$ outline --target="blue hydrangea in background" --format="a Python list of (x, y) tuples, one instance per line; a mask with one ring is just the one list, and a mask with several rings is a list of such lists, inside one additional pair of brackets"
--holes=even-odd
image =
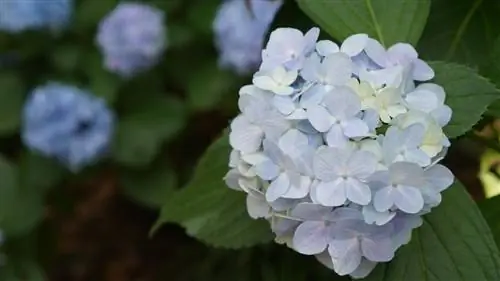
[(24, 107), (23, 120), (22, 139), (26, 146), (47, 156), (56, 158), (65, 164), (73, 171), (77, 171), (101, 157), (108, 149), (113, 132), (114, 116), (103, 100), (92, 95), (88, 92), (69, 85), (53, 82), (37, 87), (31, 94)]
[(283, 2), (279, 0), (251, 0), (249, 7), (244, 0), (230, 0), (223, 3), (220, 7), (213, 24), (215, 36), (215, 43), (220, 53), (219, 60), (220, 67), (232, 69), (240, 74), (246, 74), (257, 68), (261, 61), (261, 52), (265, 35), (278, 10), (282, 6)]
[(107, 69), (124, 77), (130, 77), (139, 72), (150, 68), (156, 64), (164, 50), (166, 45), (166, 28), (164, 24), (165, 17), (164, 12), (151, 6), (137, 3), (121, 3), (112, 12), (101, 21), (96, 40), (104, 56), (104, 64)]
[(29, 29), (33, 29), (48, 28), (54, 30), (58, 30), (68, 25), (73, 11), (74, 0), (53, 0), (49, 1), (35, 0), (2, 0), (0, 4), (0, 30), (11, 32), (20, 32)]

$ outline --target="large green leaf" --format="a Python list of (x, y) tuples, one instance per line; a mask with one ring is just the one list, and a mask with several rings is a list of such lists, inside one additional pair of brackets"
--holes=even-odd
[(46, 158), (34, 152), (28, 151), (24, 151), (21, 156), (19, 162), (19, 184), (23, 192), (39, 192), (43, 194), (44, 192), (58, 184), (62, 179), (65, 173), (64, 168), (52, 159)]
[(115, 102), (118, 97), (119, 90), (120, 84), (120, 80), (116, 76), (105, 69), (103, 62), (103, 58), (96, 52), (89, 52), (85, 57), (85, 70), (87, 77), (89, 80), (89, 87), (92, 93), (93, 94), (102, 98), (111, 104)]
[(490, 104), (500, 96), (500, 91), (490, 82), (485, 78), (481, 76), (474, 70), (465, 66), (453, 63), (438, 62), (434, 62), (430, 64), (434, 69), (436, 73), (435, 82), (445, 88), (447, 95), (446, 103), (452, 108), (453, 112), (451, 121), (445, 128), (446, 135), (452, 138), (462, 135), (475, 125), (479, 120)]
[(18, 129), (21, 121), (21, 113), (24, 100), (24, 87), (23, 82), (17, 74), (10, 72), (2, 72), (0, 75), (0, 134), (12, 134)]
[(179, 223), (187, 229), (188, 234), (213, 246), (227, 248), (240, 248), (270, 241), (272, 237), (267, 221), (259, 220), (254, 220), (249, 217), (246, 210), (245, 194), (232, 190), (225, 186), (223, 178), (228, 170), (228, 159), (230, 151), (227, 133), (208, 148), (205, 154), (201, 159), (189, 184), (164, 202), (160, 217), (156, 224), (155, 230), (163, 223), (172, 222)]
[(18, 237), (7, 237), (5, 245), (3, 245), (1, 253), (6, 255), (5, 260), (0, 269), (0, 280), (5, 281), (42, 281), (46, 280), (46, 276), (41, 267), (36, 261), (37, 255), (37, 241), (35, 233), (30, 233), (29, 235)]
[(486, 220), (489, 224), (493, 233), (494, 238), (498, 245), (500, 245), (500, 195), (483, 201), (478, 204)]
[(496, 27), (500, 26), (500, 2), (488, 0), (432, 0), (432, 4), (428, 22), (418, 46), (419, 51), (424, 59), (437, 60), (452, 60), (456, 62), (464, 63), (472, 67), (476, 67), (488, 62), (488, 56), (496, 38), (500, 33), (500, 29)]
[(367, 277), (364, 281), (420, 281), (424, 280), (433, 281), (465, 281), (478, 280), (487, 281), (500, 280), (500, 258), (499, 251), (494, 241), (489, 228), (476, 205), (469, 196), (462, 185), (457, 182), (448, 190), (444, 192), (443, 202), (429, 214), (424, 216), (424, 222), (423, 226), (414, 231), (411, 242), (399, 250), (394, 260), (386, 264), (379, 264), (373, 273)]
[(132, 199), (146, 206), (153, 208), (159, 208), (163, 203), (175, 190), (177, 183), (177, 178), (175, 173), (167, 163), (155, 163), (153, 168), (146, 170), (139, 170), (123, 169), (120, 173), (120, 182), (123, 192)]
[(124, 165), (131, 166), (138, 166), (145, 165), (151, 162), (159, 151), (163, 143), (176, 135), (185, 126), (187, 117), (185, 113), (184, 104), (179, 100), (160, 94), (149, 93), (142, 96), (136, 96), (136, 106), (122, 116), (119, 122), (114, 141), (113, 152), (113, 158), (118, 162)]
[(44, 213), (42, 192), (25, 192), (20, 188), (19, 179), (19, 169), (6, 159), (0, 156), (0, 228), (8, 236), (13, 236), (27, 233), (40, 222)]
[(387, 47), (398, 42), (407, 42), (413, 44), (417, 43), (423, 31), (429, 12), (431, 0), (408, 1), (402, 0), (337, 0), (333, 1), (297, 0), (303, 11), (307, 14), (323, 29), (335, 38), (342, 40), (355, 33), (365, 33), (378, 40)]
[(196, 70), (189, 76), (189, 80), (187, 82), (187, 90), (190, 107), (194, 110), (208, 110), (214, 108), (222, 102), (225, 95), (229, 93), (233, 94), (238, 91), (235, 87), (239, 84), (239, 79), (232, 72), (220, 69), (215, 60), (211, 60)]

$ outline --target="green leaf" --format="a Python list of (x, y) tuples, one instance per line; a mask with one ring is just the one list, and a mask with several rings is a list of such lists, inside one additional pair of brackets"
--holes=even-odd
[(174, 137), (185, 126), (187, 118), (183, 103), (177, 99), (158, 94), (151, 93), (151, 94), (142, 95), (135, 95), (136, 106), (130, 111), (121, 116), (115, 136), (112, 152), (113, 159), (119, 163), (128, 166), (140, 166), (145, 165), (151, 162), (159, 151), (164, 142)]
[(195, 110), (207, 110), (216, 107), (222, 100), (225, 94), (227, 94), (234, 90), (235, 86), (239, 84), (239, 79), (233, 74), (231, 72), (220, 69), (215, 61), (211, 61), (195, 71), (190, 77), (187, 83), (187, 90), (190, 107)]
[(23, 82), (17, 74), (10, 72), (2, 72), (0, 75), (0, 134), (2, 135), (15, 133), (20, 126), (22, 109), (24, 101), (24, 87)]
[(498, 87), (500, 87), (500, 37), (498, 37), (491, 51), (489, 58), (489, 63), (484, 66), (482, 70), (497, 86)]
[(55, 68), (63, 73), (68, 72), (72, 72), (79, 67), (80, 57), (82, 51), (80, 47), (73, 45), (64, 45), (56, 48), (52, 54), (51, 58)]
[(104, 68), (102, 59), (100, 55), (96, 52), (91, 52), (86, 56), (85, 61), (85, 69), (89, 82), (90, 89), (93, 94), (104, 99), (111, 104), (115, 102), (118, 97), (120, 82), (119, 78), (114, 75)]
[(24, 151), (20, 158), (19, 169), (19, 174), (20, 188), (25, 192), (39, 192), (43, 193), (58, 184), (62, 179), (65, 173), (65, 169), (54, 160), (46, 158), (34, 152), (28, 151)]
[(483, 0), (432, 0), (432, 4), (428, 22), (418, 46), (420, 53), (424, 59), (431, 60), (442, 60), (458, 62), (468, 65), (474, 68), (488, 62), (488, 58), (495, 39), (500, 33), (500, 29), (496, 28), (500, 25), (500, 6), (497, 1)]
[(490, 82), (485, 78), (479, 75), (476, 71), (465, 66), (453, 63), (438, 62), (434, 62), (430, 64), (436, 73), (435, 82), (445, 88), (447, 95), (446, 104), (450, 106), (453, 111), (451, 122), (443, 129), (448, 137), (453, 138), (462, 135), (474, 126), (479, 120), (490, 104), (499, 97), (500, 93), (498, 89)]
[(22, 192), (19, 183), (19, 171), (17, 167), (4, 158), (0, 157), (0, 185), (0, 228), (8, 236), (13, 236), (27, 233), (40, 222), (44, 213), (43, 206), (43, 198), (39, 192)]
[(167, 35), (169, 48), (181, 48), (187, 45), (192, 42), (195, 38), (195, 33), (194, 35), (190, 28), (183, 24), (172, 24), (168, 26)]
[(500, 245), (500, 219), (499, 221), (500, 215), (500, 195), (482, 201), (478, 203), (478, 205), (484, 216), (484, 217), (490, 226), (497, 245)]
[(206, 35), (212, 35), (212, 24), (218, 8), (221, 2), (217, 0), (199, 0), (197, 1), (193, 1), (190, 6), (187, 13), (187, 20), (189, 25), (201, 34)]
[(336, 39), (343, 40), (350, 35), (357, 33), (365, 33), (374, 38), (378, 39), (383, 45), (388, 46), (398, 42), (405, 42), (413, 44), (417, 43), (423, 31), (429, 12), (431, 0), (410, 1), (398, 0), (345, 0), (325, 1), (297, 0), (302, 10), (307, 14), (324, 30)]
[(398, 251), (394, 260), (386, 264), (379, 264), (375, 270), (363, 281), (419, 281), (423, 280), (436, 281), (463, 281), (480, 280), (487, 281), (500, 280), (500, 258), (499, 251), (493, 239), (489, 228), (476, 205), (466, 192), (462, 184), (457, 182), (444, 193), (442, 203), (429, 214), (424, 216), (424, 225), (413, 232), (411, 242), (403, 247)]
[(96, 26), (104, 16), (114, 8), (119, 1), (117, 0), (98, 1), (88, 0), (82, 0), (84, 1), (79, 1), (79, 5), (73, 10), (76, 12), (74, 25), (77, 30), (81, 30), (90, 29)]
[(5, 264), (2, 264), (0, 272), (0, 280), (5, 281), (43, 281), (47, 279), (41, 267), (36, 261), (37, 244), (36, 233), (32, 233), (26, 236), (16, 237), (7, 237), (6, 243), (2, 248), (2, 254), (5, 254)]
[(188, 234), (212, 246), (227, 248), (240, 248), (270, 241), (272, 237), (268, 223), (264, 220), (254, 220), (249, 217), (246, 210), (245, 194), (229, 189), (222, 180), (228, 169), (228, 159), (230, 151), (227, 132), (209, 147), (199, 163), (189, 184), (164, 202), (160, 216), (153, 231), (163, 224), (169, 222), (179, 223), (187, 229)]
[(166, 165), (154, 165), (154, 168), (145, 171), (123, 170), (120, 174), (120, 183), (124, 193), (131, 198), (139, 203), (152, 208), (160, 208), (163, 202), (169, 198), (175, 190), (177, 183), (176, 175), (172, 169)]
[(6, 265), (2, 267), (2, 269), (0, 272), (0, 280), (5, 281), (45, 281), (46, 279), (45, 274), (42, 269), (35, 261), (29, 260), (18, 259), (18, 260), (7, 261)]

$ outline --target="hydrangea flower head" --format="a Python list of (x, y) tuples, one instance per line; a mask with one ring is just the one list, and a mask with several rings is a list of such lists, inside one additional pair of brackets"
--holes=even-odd
[(270, 25), (279, 9), (283, 4), (283, 0), (227, 0), (221, 4), (213, 24), (213, 28), (215, 35), (215, 44), (219, 52), (219, 63), (221, 67), (231, 69), (240, 74), (246, 74), (256, 69), (261, 62), (261, 52), (264, 39)]
[(2, 1), (0, 12), (0, 30), (3, 30), (16, 33), (29, 29), (33, 29), (48, 28), (52, 30), (58, 30), (64, 27), (68, 24), (73, 11), (74, 0), (31, 1), (21, 0), (9, 0), (7, 1)]
[(47, 156), (56, 158), (66, 165), (72, 170), (76, 171), (93, 162), (107, 152), (113, 132), (114, 116), (102, 99), (93, 96), (89, 93), (73, 86), (51, 82), (34, 89), (24, 106), (23, 117), (22, 139), (26, 146)]
[(224, 179), (230, 188), (246, 192), (248, 213), (253, 219), (268, 219), (277, 240), (304, 255), (314, 255), (322, 263), (340, 275), (349, 275), (354, 278), (365, 278), (378, 263), (391, 261), (399, 248), (410, 241), (412, 230), (422, 225), (421, 216), (439, 205), (442, 199), (441, 193), (453, 184), (454, 176), (447, 168), (437, 163), (443, 158), (450, 143), (442, 129), (450, 120), (453, 111), (445, 104), (446, 94), (443, 88), (429, 81), (434, 75), (433, 70), (419, 58), (413, 47), (407, 44), (397, 44), (387, 49), (366, 34), (353, 34), (340, 45), (328, 40), (317, 41), (319, 30), (314, 28), (305, 33), (291, 28), (279, 28), (272, 32), (262, 55), (262, 63), (252, 82), (240, 90), (239, 107), (242, 113), (232, 121), (229, 137), (233, 150), (230, 159), (230, 170)]
[(141, 71), (149, 69), (157, 63), (166, 46), (166, 28), (164, 24), (165, 18), (163, 11), (145, 4), (124, 2), (120, 4), (100, 22), (96, 41), (103, 54), (105, 67), (111, 71), (116, 73), (124, 77), (129, 77)]

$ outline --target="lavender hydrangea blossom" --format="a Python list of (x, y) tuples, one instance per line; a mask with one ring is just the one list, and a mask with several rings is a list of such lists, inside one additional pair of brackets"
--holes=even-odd
[(225, 178), (227, 186), (247, 193), (247, 209), (252, 218), (263, 218), (269, 221), (278, 241), (304, 255), (313, 255), (322, 263), (340, 275), (362, 278), (368, 275), (378, 263), (391, 261), (399, 248), (410, 242), (412, 230), (422, 225), (421, 216), (440, 204), (442, 192), (452, 185), (455, 177), (447, 168), (437, 163), (443, 158), (450, 143), (442, 129), (450, 120), (453, 111), (445, 104), (446, 94), (443, 88), (428, 81), (433, 78), (434, 73), (409, 44), (397, 44), (387, 49), (366, 34), (355, 34), (346, 39), (340, 46), (329, 40), (317, 41), (319, 30), (314, 28), (305, 33), (291, 28), (279, 28), (272, 32), (262, 55), (262, 63), (252, 82), (240, 90), (239, 106), (242, 113), (232, 121), (229, 138), (232, 149), (229, 171)]
[(121, 3), (100, 22), (96, 41), (104, 56), (104, 64), (107, 69), (124, 77), (130, 77), (142, 71), (149, 69), (157, 63), (166, 47), (166, 26), (164, 25), (165, 17), (163, 11), (148, 5), (137, 3)]
[(73, 171), (77, 171), (95, 161), (107, 152), (113, 132), (114, 120), (114, 115), (108, 108), (103, 100), (93, 96), (88, 92), (69, 85), (53, 82), (34, 88), (24, 107), (23, 117), (22, 140), (26, 146), (47, 156), (56, 158), (66, 165)]
[(275, 15), (284, 2), (281, 0), (253, 0), (247, 1), (249, 5), (248, 7), (245, 0), (227, 0), (220, 6), (213, 24), (213, 28), (215, 35), (215, 44), (219, 52), (219, 63), (221, 67), (232, 69), (240, 74), (246, 74), (257, 68), (261, 61), (261, 52), (264, 38)]
[(68, 0), (37, 1), (17, 0), (9, 0), (7, 1), (2, 1), (0, 5), (0, 30), (2, 30), (15, 33), (30, 29), (34, 29), (47, 28), (56, 31), (64, 27), (69, 23), (73, 10), (74, 0)]

